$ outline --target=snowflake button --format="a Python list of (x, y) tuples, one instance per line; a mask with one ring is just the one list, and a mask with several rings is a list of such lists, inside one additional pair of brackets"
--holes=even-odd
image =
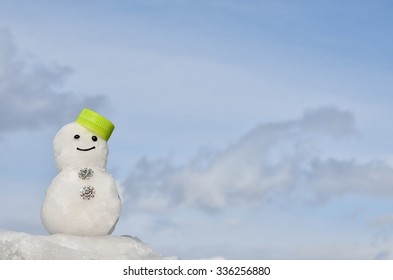
[(94, 176), (94, 171), (90, 168), (83, 168), (82, 170), (81, 168), (78, 174), (79, 178), (84, 179), (82, 180), (89, 179)]
[(94, 187), (93, 187), (89, 185), (88, 186), (84, 186), (81, 190), (80, 188), (80, 194), (81, 198), (83, 198), (85, 200), (89, 200), (93, 198), (94, 198), (96, 192), (95, 191)]

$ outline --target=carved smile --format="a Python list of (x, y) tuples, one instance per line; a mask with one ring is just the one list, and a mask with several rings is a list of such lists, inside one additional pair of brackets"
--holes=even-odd
[(82, 151), (89, 151), (96, 148), (95, 147), (94, 145), (93, 147), (86, 149), (82, 149), (78, 147), (77, 146), (77, 150)]

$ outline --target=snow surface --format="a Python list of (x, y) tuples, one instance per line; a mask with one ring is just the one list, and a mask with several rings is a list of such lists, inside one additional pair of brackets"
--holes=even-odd
[(0, 260), (50, 260), (54, 259), (61, 260), (99, 260), (142, 259), (177, 259), (174, 257), (164, 257), (155, 252), (146, 244), (137, 238), (129, 236), (105, 236), (85, 237), (60, 234), (45, 236), (35, 236), (25, 233), (0, 230)]

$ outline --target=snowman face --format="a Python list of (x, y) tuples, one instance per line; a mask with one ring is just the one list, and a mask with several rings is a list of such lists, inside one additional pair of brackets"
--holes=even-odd
[(108, 147), (106, 141), (96, 135), (91, 131), (83, 127), (77, 123), (73, 122), (64, 126), (57, 134), (53, 142), (56, 162), (59, 171), (66, 168), (74, 168), (97, 167), (105, 169), (108, 153)]

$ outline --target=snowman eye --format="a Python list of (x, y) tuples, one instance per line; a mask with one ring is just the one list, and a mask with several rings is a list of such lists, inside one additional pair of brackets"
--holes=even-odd
[(92, 136), (92, 140), (95, 142), (99, 139), (95, 136)]
[(80, 137), (80, 135), (76, 134), (75, 136), (74, 134), (74, 139), (79, 139)]

